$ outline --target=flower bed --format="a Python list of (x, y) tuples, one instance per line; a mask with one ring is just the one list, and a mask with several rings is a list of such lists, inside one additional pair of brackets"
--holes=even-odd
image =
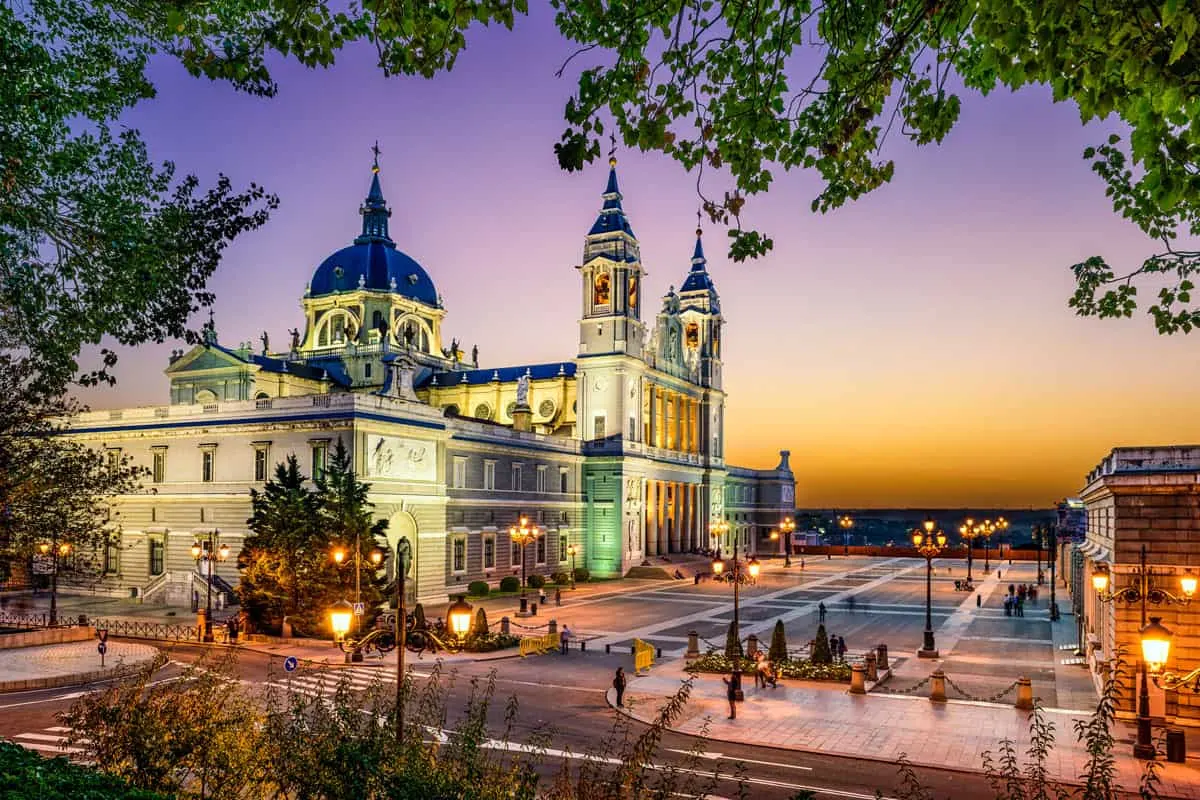
[[(849, 682), (851, 677), (851, 665), (847, 663), (815, 664), (806, 659), (798, 660), (783, 660), (777, 664), (780, 677), (794, 679), (842, 682)], [(687, 672), (729, 674), (733, 669), (732, 661), (719, 651), (711, 651), (694, 660), (685, 667)], [(754, 662), (744, 657), (741, 661), (741, 673), (751, 676), (754, 672)]]
[(472, 637), (463, 649), (467, 652), (491, 652), (517, 646), (520, 641), (519, 637), (498, 633), (490, 633), (485, 636)]

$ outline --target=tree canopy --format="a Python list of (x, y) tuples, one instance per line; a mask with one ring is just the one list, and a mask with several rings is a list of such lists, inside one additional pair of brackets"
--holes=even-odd
[[(1051, 88), (1055, 100), (1075, 102), (1082, 122), (1105, 120), (1111, 124), (1083, 154), (1118, 214), (1136, 224), (1157, 245), (1140, 264), (1113, 266), (1100, 253), (1072, 266), (1078, 287), (1068, 303), (1082, 316), (1129, 317), (1137, 307), (1139, 285), (1160, 289), (1148, 311), (1161, 333), (1188, 332), (1200, 321), (1191, 293), (1200, 255), (1180, 241), (1200, 234), (1200, 48), (1195, 44), (1200, 12), (1182, 0), (1074, 3), (1057, 0), (802, 0), (671, 0), (667, 2), (550, 0), (558, 29), (575, 48), (558, 72), (576, 82), (564, 109), (566, 128), (554, 147), (560, 167), (575, 171), (600, 156), (607, 134), (632, 147), (665, 154), (695, 174), (708, 216), (730, 228), (730, 254), (736, 261), (761, 255), (774, 246), (768, 234), (748, 228), (747, 199), (769, 190), (781, 171), (812, 170), (823, 180), (811, 210), (828, 212), (893, 180), (898, 165), (880, 153), (888, 136), (904, 136), (917, 146), (944, 141), (959, 118), (962, 93), (1037, 85)], [(192, 73), (265, 97), (277, 90), (270, 68), (283, 57), (311, 67), (331, 67), (342, 49), (356, 42), (371, 45), (385, 74), (433, 76), (453, 67), (475, 25), (513, 25), (528, 11), (527, 0), (439, 0), (415, 4), (389, 0), (250, 0), (158, 2), (154, 0), (33, 0), (0, 7), (0, 59), (9, 68), (0, 82), (0, 295), (5, 342), (29, 350), (50, 383), (77, 377), (80, 348), (109, 336), (126, 345), (189, 335), (188, 316), (213, 301), (205, 285), (229, 242), (264, 223), (276, 200), (257, 185), (238, 191), (222, 176), (206, 191), (194, 175), (176, 179), (173, 164), (154, 165), (136, 131), (119, 127), (120, 115), (155, 92), (145, 68), (156, 53), (176, 58)], [(115, 355), (105, 350), (101, 366), (78, 377), (87, 382), (110, 380)]]

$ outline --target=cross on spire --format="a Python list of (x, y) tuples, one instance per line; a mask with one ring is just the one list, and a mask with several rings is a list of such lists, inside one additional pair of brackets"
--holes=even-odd
[(379, 157), (382, 152), (378, 144), (378, 140), (376, 140), (371, 150), (374, 156), (372, 169), (374, 173), (379, 173)]
[(697, 227), (696, 232), (697, 236), (700, 236), (702, 232), (702, 210), (698, 207), (697, 212)]

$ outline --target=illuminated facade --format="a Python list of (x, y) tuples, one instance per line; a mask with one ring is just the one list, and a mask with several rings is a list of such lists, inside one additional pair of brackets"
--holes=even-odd
[[(786, 450), (773, 470), (750, 470), (726, 465), (721, 347), (724, 322), (699, 235), (678, 292), (672, 287), (651, 320), (643, 320), (643, 270), (638, 243), (624, 211), (613, 160), (598, 219), (586, 236), (580, 272), (582, 296), (577, 352), (557, 363), (486, 367), (443, 335), (446, 310), (429, 274), (395, 245), (376, 165), (357, 239), (319, 264), (303, 295), (304, 325), (291, 330), (289, 346), (272, 351), (265, 333), (260, 346), (223, 344), (210, 324), (203, 344), (173, 354), (169, 365), (170, 405), (83, 414), (73, 428), (93, 446), (128, 454), (151, 471), (143, 492), (119, 501), (121, 535), (100, 591), (182, 604), (202, 582), (189, 555), (193, 539), (213, 532), (237, 554), (250, 510), (248, 490), (271, 477), (275, 464), (294, 453), (309, 476), (321, 469), (337, 439), (350, 449), (379, 517), (389, 519), (389, 539), (407, 538), (414, 550), (413, 596), (422, 600), (442, 600), (474, 579), (493, 582), (519, 571), (522, 553), (508, 540), (508, 527), (524, 513), (546, 533), (524, 553), (531, 572), (566, 571), (568, 545), (577, 548), (576, 563), (598, 576), (614, 576), (669, 554), (710, 547), (709, 524), (723, 518), (752, 553), (794, 505), (794, 482)], [(236, 583), (234, 557), (218, 573)]]

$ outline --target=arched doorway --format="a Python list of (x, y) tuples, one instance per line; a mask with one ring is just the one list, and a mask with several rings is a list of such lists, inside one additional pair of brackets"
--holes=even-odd
[[(386, 536), (390, 556), (388, 563), (387, 578), (390, 585), (395, 579), (395, 555), (397, 543), (404, 539), (408, 541), (411, 562), (406, 574), (406, 604), (410, 606), (416, 601), (418, 577), (420, 573), (420, 565), (417, 522), (409, 512), (399, 511), (389, 518)], [(390, 605), (394, 598), (389, 598)]]

